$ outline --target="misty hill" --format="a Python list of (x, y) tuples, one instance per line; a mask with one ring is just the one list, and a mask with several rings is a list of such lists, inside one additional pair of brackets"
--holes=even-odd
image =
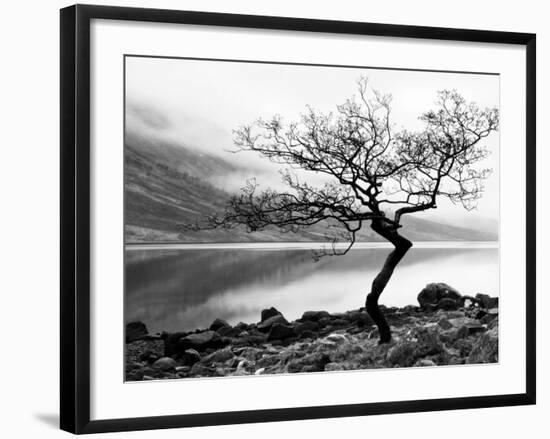
[[(178, 224), (194, 222), (210, 214), (223, 211), (230, 194), (214, 183), (221, 176), (233, 174), (242, 170), (218, 157), (197, 151), (176, 143), (130, 132), (126, 134), (125, 153), (125, 239), (127, 243), (150, 242), (247, 242), (270, 241), (326, 241), (326, 227), (321, 224), (303, 230), (298, 233), (284, 233), (277, 228), (266, 229), (260, 232), (248, 233), (243, 229), (224, 230), (220, 229), (178, 234)], [(410, 215), (403, 218), (405, 236), (414, 241), (489, 241), (498, 239), (495, 233), (443, 224)], [(382, 239), (366, 226), (357, 236), (358, 241), (381, 241)]]

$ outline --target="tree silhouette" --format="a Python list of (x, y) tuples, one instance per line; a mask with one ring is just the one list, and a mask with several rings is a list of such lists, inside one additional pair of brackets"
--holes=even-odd
[[(245, 226), (251, 232), (271, 226), (292, 230), (320, 223), (326, 224), (334, 242), (344, 236), (349, 244), (342, 250), (333, 245), (330, 250), (325, 249), (316, 256), (346, 254), (355, 242), (357, 232), (368, 222), (372, 230), (395, 246), (374, 281), (366, 300), (366, 310), (379, 328), (380, 343), (390, 342), (391, 338), (390, 328), (378, 305), (379, 298), (397, 265), (413, 244), (399, 232), (403, 215), (436, 208), (437, 197), (445, 197), (469, 210), (474, 208), (483, 191), (483, 182), (491, 171), (477, 166), (489, 153), (481, 141), (499, 127), (498, 109), (481, 109), (474, 103), (468, 103), (456, 90), (438, 92), (436, 109), (420, 115), (424, 127), (419, 131), (397, 130), (390, 124), (391, 96), (371, 89), (364, 76), (358, 80), (358, 94), (337, 107), (333, 113), (323, 114), (309, 107), (299, 121), (284, 125), (280, 116), (241, 127), (234, 132), (237, 151), (252, 151), (277, 163), (289, 166), (281, 175), (288, 190), (260, 189), (256, 180), (249, 180), (239, 194), (232, 196), (224, 212), (205, 218), (204, 223), (193, 225), (195, 229)], [(299, 178), (295, 169), (326, 175), (326, 182), (318, 186), (310, 185)]]

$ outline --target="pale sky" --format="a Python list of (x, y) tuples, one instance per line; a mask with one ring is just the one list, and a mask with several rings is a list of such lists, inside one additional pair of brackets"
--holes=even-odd
[[(308, 105), (322, 112), (334, 111), (336, 106), (357, 93), (357, 78), (366, 74), (372, 87), (384, 93), (392, 93), (392, 123), (398, 128), (403, 127), (409, 129), (421, 128), (422, 124), (418, 119), (421, 113), (434, 108), (438, 89), (456, 89), (469, 101), (474, 101), (481, 107), (499, 107), (499, 77), (494, 75), (388, 70), (361, 68), (324, 67), (195, 60), (126, 57), (126, 89), (127, 103), (144, 109), (152, 115), (150, 130), (191, 147), (221, 156), (226, 160), (263, 169), (267, 179), (278, 179), (275, 165), (250, 152), (235, 154), (225, 152), (233, 146), (233, 130), (242, 125), (251, 123), (260, 117), (268, 119), (275, 114), (280, 114), (286, 122), (295, 121)], [(498, 219), (499, 189), (498, 159), (499, 133), (493, 133), (484, 141), (491, 153), (482, 166), (493, 168), (493, 175), (485, 182), (486, 190), (475, 211), (469, 213), (460, 206), (438, 201), (439, 208), (429, 213), (429, 218), (469, 223), (479, 218)], [(127, 112), (127, 124), (131, 126), (133, 121)]]

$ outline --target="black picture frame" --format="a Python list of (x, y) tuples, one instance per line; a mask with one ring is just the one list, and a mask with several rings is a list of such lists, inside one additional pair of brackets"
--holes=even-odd
[[(330, 417), (341, 417), (536, 404), (536, 317), (535, 312), (536, 290), (535, 164), (536, 124), (536, 34), (352, 22), (167, 10), (85, 5), (75, 5), (60, 10), (60, 68), (61, 194), (60, 248), (61, 252), (60, 293), (61, 319), (61, 351), (60, 424), (62, 429), (77, 434), (136, 430), (311, 419)], [(120, 419), (90, 420), (90, 159), (90, 23), (91, 19), (121, 20), (299, 31), (458, 41), (514, 44), (526, 46), (526, 141), (527, 153), (526, 234), (526, 393), (503, 395), (292, 408), (215, 413), (188, 414)]]

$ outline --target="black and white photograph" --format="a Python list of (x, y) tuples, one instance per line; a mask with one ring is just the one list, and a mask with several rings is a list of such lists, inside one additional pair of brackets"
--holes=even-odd
[(345, 371), (380, 368), (458, 366), (499, 362), (499, 74), (404, 70), (377, 67), (335, 66), (204, 59), (169, 58), (127, 55), (125, 59), (124, 145), (125, 381)]

